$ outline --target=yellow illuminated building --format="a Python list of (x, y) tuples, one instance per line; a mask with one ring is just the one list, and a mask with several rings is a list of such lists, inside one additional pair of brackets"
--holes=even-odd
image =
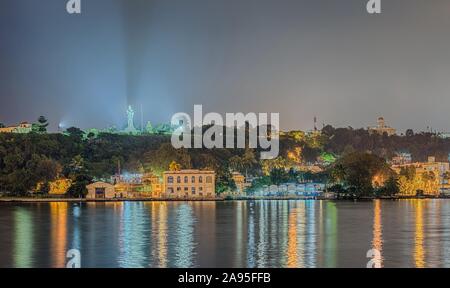
[(213, 198), (216, 196), (215, 187), (215, 171), (206, 171), (190, 169), (191, 170), (169, 171), (163, 172), (164, 185), (164, 189), (163, 189), (165, 197), (170, 198)]
[(155, 175), (148, 173), (150, 174), (144, 174), (142, 178), (142, 184), (143, 188), (142, 192), (141, 192), (143, 196), (149, 196), (153, 198), (160, 198), (162, 197), (163, 189), (163, 185), (161, 182), (159, 177)]
[(422, 190), (425, 195), (437, 196), (441, 193), (441, 189), (450, 188), (450, 186), (445, 178), (445, 175), (450, 172), (450, 163), (446, 162), (437, 162), (435, 157), (429, 157), (427, 162), (421, 162), (399, 165), (393, 165), (392, 168), (397, 174), (401, 174), (402, 170), (408, 169), (412, 169), (414, 172), (410, 179), (404, 175), (400, 175), (399, 177), (400, 195), (411, 196), (416, 195), (417, 191)]

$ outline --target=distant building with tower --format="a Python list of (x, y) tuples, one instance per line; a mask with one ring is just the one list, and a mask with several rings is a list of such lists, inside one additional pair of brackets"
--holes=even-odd
[(0, 129), (0, 133), (11, 133), (26, 134), (32, 132), (32, 124), (31, 124), (27, 122), (23, 122), (16, 126), (12, 126), (1, 128)]
[(369, 127), (368, 130), (370, 134), (377, 134), (382, 135), (386, 134), (389, 136), (395, 135), (396, 133), (396, 129), (388, 126), (388, 124), (387, 126), (385, 120), (383, 117), (379, 117), (377, 121), (377, 124), (379, 124), (375, 127)]

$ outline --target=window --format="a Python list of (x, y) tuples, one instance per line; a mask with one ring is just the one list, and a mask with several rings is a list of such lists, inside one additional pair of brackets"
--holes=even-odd
[(106, 198), (106, 188), (95, 188), (95, 198), (99, 198), (103, 199)]
[(192, 187), (191, 190), (192, 194), (195, 194), (196, 192), (196, 191), (195, 187)]
[(169, 187), (168, 190), (169, 193), (174, 193), (173, 187)]
[(212, 183), (212, 177), (211, 176), (207, 176), (206, 179), (206, 183)]
[(184, 183), (188, 183), (188, 176), (185, 176), (184, 179)]
[(184, 191), (187, 192), (188, 191), (188, 187), (184, 187)]
[(181, 183), (181, 177), (179, 175), (177, 178), (177, 183)]
[(191, 179), (191, 183), (195, 183), (195, 176), (192, 176)]
[(167, 179), (168, 183), (172, 184), (174, 180), (173, 177), (174, 176), (169, 176)]
[(177, 191), (181, 191), (181, 187), (177, 187)]
[(203, 191), (203, 187), (199, 187), (199, 191)]
[(199, 182), (198, 180), (199, 183), (203, 183), (203, 177), (201, 176), (199, 176)]

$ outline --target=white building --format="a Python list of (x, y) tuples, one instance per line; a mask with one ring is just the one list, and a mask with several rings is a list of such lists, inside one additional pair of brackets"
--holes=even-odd
[(375, 134), (384, 135), (385, 133), (389, 136), (395, 135), (396, 133), (396, 129), (391, 127), (387, 126), (383, 117), (379, 117), (377, 121), (378, 125), (375, 127), (369, 127), (368, 130), (370, 134)]
[(0, 129), (0, 133), (11, 133), (26, 134), (32, 132), (32, 124), (25, 122), (23, 122), (16, 126), (12, 126), (1, 128)]

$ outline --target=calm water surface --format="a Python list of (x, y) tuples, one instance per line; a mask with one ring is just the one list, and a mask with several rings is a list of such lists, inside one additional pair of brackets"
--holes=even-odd
[(380, 201), (370, 202), (292, 201), (176, 202), (53, 203), (15, 204), (0, 203), (0, 267), (65, 267), (67, 250), (80, 249), (82, 267), (365, 267), (369, 259), (365, 257), (368, 250), (374, 248), (381, 252), (383, 267), (450, 267), (450, 200), (424, 200)]

